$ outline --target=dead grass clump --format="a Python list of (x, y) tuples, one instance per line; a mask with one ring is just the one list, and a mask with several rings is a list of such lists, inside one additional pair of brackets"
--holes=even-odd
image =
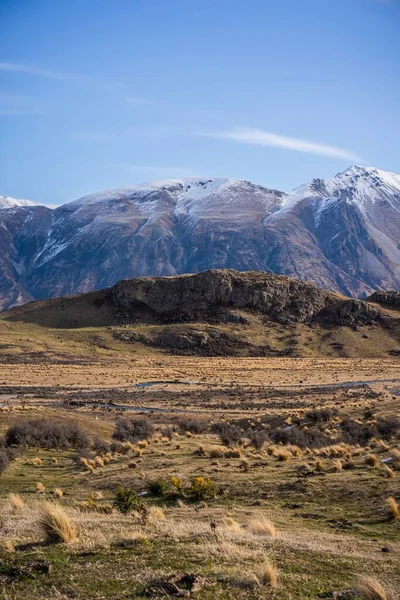
[(248, 530), (252, 533), (258, 535), (266, 535), (270, 537), (277, 537), (277, 532), (275, 527), (271, 520), (264, 516), (265, 515), (260, 515), (259, 517), (251, 520), (248, 525)]
[(363, 600), (397, 600), (397, 596), (395, 592), (389, 589), (385, 589), (381, 583), (374, 577), (368, 576), (360, 576), (357, 581), (355, 587), (355, 591), (360, 595)]
[(261, 581), (264, 585), (268, 585), (273, 588), (276, 588), (278, 584), (278, 569), (271, 561), (267, 559), (262, 567), (261, 577)]
[(166, 516), (164, 511), (161, 507), (155, 506), (152, 506), (148, 507), (148, 520), (151, 521), (162, 521), (166, 519)]
[(221, 446), (215, 446), (210, 449), (209, 454), (210, 458), (223, 458), (225, 454), (225, 448)]
[(281, 449), (283, 450), (278, 450), (276, 457), (278, 461), (283, 462), (288, 461), (292, 456), (291, 452), (287, 450), (285, 450)]
[(240, 458), (243, 456), (242, 452), (240, 448), (229, 448), (229, 449), (225, 451), (225, 458)]
[(236, 520), (231, 517), (226, 517), (224, 520), (224, 524), (226, 528), (227, 528), (233, 532), (238, 533), (243, 533), (243, 529), (241, 525)]
[(389, 510), (389, 516), (391, 519), (398, 520), (400, 519), (400, 509), (399, 505), (394, 497), (390, 497), (386, 499), (386, 504)]
[(16, 512), (22, 509), (24, 505), (24, 502), (22, 498), (19, 494), (14, 493), (10, 493), (8, 497), (8, 501), (11, 508), (14, 512)]
[(61, 488), (57, 487), (53, 490), (54, 495), (58, 497), (58, 498), (62, 498), (64, 494), (63, 490)]
[(377, 468), (379, 465), (379, 459), (373, 454), (368, 454), (365, 458), (365, 464), (366, 464), (372, 468)]
[(42, 458), (36, 457), (29, 462), (34, 466), (42, 466), (43, 464)]
[(41, 482), (37, 482), (35, 486), (36, 490), (36, 492), (41, 494), (44, 493), (45, 493), (45, 487)]
[(149, 539), (147, 535), (142, 531), (138, 530), (138, 531), (129, 532), (128, 534), (122, 534), (115, 539), (112, 543), (112, 546), (116, 547), (125, 548), (131, 548), (137, 546), (147, 546), (149, 543)]
[(315, 470), (318, 472), (322, 472), (323, 470), (323, 462), (319, 459), (318, 459), (315, 464)]
[(49, 502), (45, 502), (41, 507), (41, 514), (39, 524), (46, 537), (46, 541), (50, 543), (69, 543), (74, 542), (77, 538), (77, 533), (76, 529), (62, 506), (58, 504)]
[(385, 465), (383, 467), (383, 475), (387, 478), (394, 478), (394, 472), (389, 466)]
[(332, 461), (332, 468), (333, 472), (341, 472), (343, 467), (342, 462), (338, 459), (336, 459)]

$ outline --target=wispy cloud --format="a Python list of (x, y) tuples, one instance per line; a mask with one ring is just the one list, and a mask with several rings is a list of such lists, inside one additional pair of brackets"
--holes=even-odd
[(169, 166), (147, 165), (124, 163), (110, 163), (106, 166), (113, 168), (121, 169), (133, 173), (142, 174), (146, 176), (162, 177), (166, 177), (170, 178), (176, 176), (186, 177), (189, 176), (195, 176), (195, 173), (192, 169), (184, 167)]
[(58, 73), (54, 71), (33, 66), (15, 63), (4, 62), (0, 62), (0, 71), (4, 71), (24, 73), (26, 74), (46, 77), (56, 79), (68, 79), (69, 75)]
[(104, 86), (110, 86), (118, 88), (126, 88), (127, 86), (122, 82), (105, 80), (94, 77), (83, 75), (84, 76), (64, 72), (33, 65), (0, 61), (0, 71), (19, 73), (34, 76), (43, 77), (55, 80)]
[(219, 132), (206, 132), (194, 133), (197, 135), (220, 139), (227, 139), (246, 144), (276, 147), (306, 153), (315, 154), (352, 161), (362, 161), (361, 157), (354, 153), (348, 150), (334, 146), (314, 142), (302, 139), (289, 137), (254, 128), (242, 127), (237, 127), (231, 130)]

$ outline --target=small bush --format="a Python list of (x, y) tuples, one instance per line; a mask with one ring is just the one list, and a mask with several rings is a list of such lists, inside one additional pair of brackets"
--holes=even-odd
[(193, 434), (198, 434), (205, 433), (208, 429), (209, 425), (208, 425), (207, 421), (190, 417), (180, 417), (178, 424), (181, 433), (185, 433), (188, 431)]
[(216, 430), (219, 435), (222, 444), (226, 446), (236, 446), (240, 444), (242, 440), (243, 434), (241, 428), (233, 424), (224, 423), (215, 424)]
[(122, 442), (136, 442), (152, 437), (154, 430), (153, 424), (150, 420), (145, 418), (128, 420), (127, 419), (119, 418), (116, 422), (115, 429), (112, 436), (115, 440)]
[(49, 502), (45, 502), (41, 508), (41, 515), (39, 523), (41, 528), (45, 534), (47, 542), (52, 543), (69, 543), (75, 541), (77, 537), (77, 533), (75, 528), (62, 506), (58, 504)]
[(248, 438), (250, 443), (255, 449), (259, 451), (261, 450), (268, 439), (268, 434), (264, 431), (257, 431), (249, 430), (247, 433)]
[(154, 496), (164, 496), (168, 491), (169, 487), (168, 483), (165, 479), (161, 478), (159, 478), (155, 480), (148, 483), (148, 489), (150, 493)]
[(338, 410), (331, 408), (323, 408), (321, 409), (314, 409), (306, 413), (305, 416), (306, 419), (312, 421), (313, 423), (322, 422), (329, 422), (333, 417), (338, 415)]
[(206, 478), (200, 476), (193, 478), (190, 486), (188, 490), (188, 494), (193, 500), (198, 501), (215, 498), (216, 494), (216, 485), (210, 478)]
[(58, 422), (48, 418), (38, 418), (18, 421), (6, 431), (5, 438), (5, 442), (6, 446), (24, 446), (57, 449), (64, 449), (73, 448), (80, 449), (88, 447), (90, 441), (86, 432), (82, 431), (77, 424), (68, 421)]
[(381, 417), (377, 419), (376, 426), (377, 431), (381, 437), (385, 439), (389, 439), (395, 435), (400, 429), (400, 419), (394, 416), (387, 417)]
[(148, 516), (148, 509), (146, 505), (142, 499), (137, 497), (137, 495), (135, 491), (129, 488), (126, 488), (121, 485), (115, 495), (113, 506), (120, 512), (126, 514), (133, 512), (137, 512), (141, 517), (142, 521), (146, 521)]

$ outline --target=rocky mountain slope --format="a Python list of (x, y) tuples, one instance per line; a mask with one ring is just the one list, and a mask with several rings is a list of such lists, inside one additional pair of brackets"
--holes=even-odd
[(378, 289), (400, 289), (400, 176), (368, 167), (353, 167), (329, 180), (316, 179), (287, 194), (241, 180), (217, 178), (206, 179), (190, 178), (170, 180), (93, 194), (54, 209), (4, 199), (0, 204), (0, 226), (3, 232), (0, 241), (0, 309), (31, 300), (84, 292), (109, 286), (124, 278), (149, 275), (154, 276), (192, 273), (214, 268), (233, 268), (241, 271), (258, 270), (289, 275), (312, 282), (319, 286), (348, 295), (364, 296)]
[(67, 331), (87, 331), (93, 344), (107, 350), (113, 350), (113, 343), (128, 345), (130, 351), (142, 351), (143, 346), (177, 354), (271, 356), (333, 355), (348, 356), (397, 355), (400, 351), (400, 316), (397, 309), (381, 307), (378, 302), (372, 303), (345, 297), (292, 278), (254, 271), (210, 270), (199, 274), (154, 278), (136, 278), (119, 282), (110, 288), (79, 295), (32, 302), (2, 313), (0, 324), (17, 325), (19, 334), (23, 334), (25, 328), (38, 325), (53, 332), (60, 331), (57, 339), (69, 338)]

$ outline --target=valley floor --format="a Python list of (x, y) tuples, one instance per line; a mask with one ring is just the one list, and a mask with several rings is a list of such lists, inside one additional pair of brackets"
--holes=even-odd
[[(87, 357), (79, 362), (0, 363), (0, 437), (13, 423), (46, 417), (55, 422), (75, 422), (85, 432), (110, 444), (117, 417), (146, 419), (154, 425), (155, 433), (135, 444), (83, 453), (75, 449), (21, 448), (0, 477), (0, 597), (9, 600), (33, 598), (102, 599), (177, 597), (190, 594), (199, 599), (257, 599), (302, 600), (322, 598), (366, 598), (354, 583), (363, 575), (376, 577), (386, 589), (400, 590), (400, 522), (386, 504), (388, 497), (400, 501), (400, 433), (366, 442), (340, 440), (346, 419), (362, 425), (399, 418), (400, 366), (399, 358), (376, 359), (207, 358), (158, 355)], [(78, 535), (72, 543), (45, 543), (40, 517), (45, 499), (63, 506)], [(146, 517), (118, 512), (113, 503), (119, 484), (145, 494)], [(305, 439), (304, 443), (266, 441), (259, 449), (251, 444), (251, 431), (291, 431), (293, 425)], [(243, 429), (243, 441), (223, 446), (219, 434), (212, 429), (212, 422), (236, 423)], [(217, 493), (195, 500), (188, 490), (194, 477), (210, 478)], [(330, 444), (313, 444), (307, 437), (314, 428), (331, 439)], [(315, 408), (328, 410), (325, 422), (309, 423), (323, 414)], [(190, 578), (180, 580), (185, 573), (193, 574), (195, 591), (190, 592)], [(173, 477), (182, 481), (182, 493), (171, 483)], [(22, 502), (14, 502), (9, 494), (18, 494)], [(150, 483), (163, 481), (160, 490)]]

